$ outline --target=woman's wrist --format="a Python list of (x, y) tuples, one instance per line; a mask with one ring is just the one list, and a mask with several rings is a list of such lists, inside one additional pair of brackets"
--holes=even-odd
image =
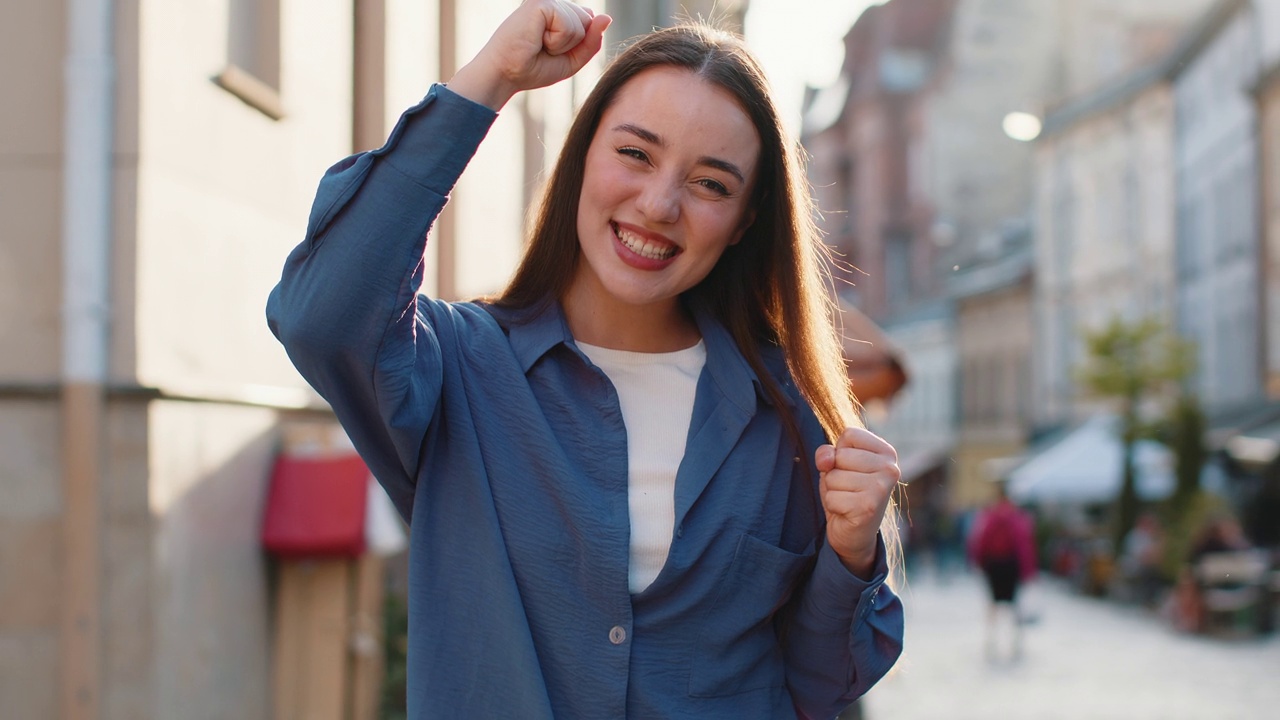
[(478, 58), (466, 64), (448, 81), (447, 86), (452, 92), (474, 102), (485, 106), (497, 112), (516, 94), (517, 88), (505, 80), (501, 74), (491, 69)]
[(853, 549), (837, 548), (833, 544), (832, 548), (839, 560), (849, 572), (859, 579), (868, 580), (874, 575), (877, 563), (877, 555), (878, 543), (874, 541), (869, 547)]

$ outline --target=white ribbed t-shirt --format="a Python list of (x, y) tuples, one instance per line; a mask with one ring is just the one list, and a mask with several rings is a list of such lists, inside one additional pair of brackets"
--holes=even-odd
[(700, 340), (696, 345), (680, 351), (665, 353), (643, 353), (604, 348), (578, 342), (579, 347), (610, 379), (618, 395), (627, 435), (628, 449), (630, 540), (629, 586), (632, 593), (637, 593), (649, 586), (658, 575), (669, 553), (674, 527), (674, 492), (676, 475), (685, 451), (698, 378), (706, 360), (705, 344)]

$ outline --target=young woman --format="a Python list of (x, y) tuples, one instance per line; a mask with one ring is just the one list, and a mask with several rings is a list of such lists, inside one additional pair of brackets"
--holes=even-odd
[(409, 715), (414, 718), (831, 718), (890, 669), (901, 649), (902, 609), (886, 582), (885, 544), (878, 532), (899, 475), (893, 448), (858, 425), (822, 284), (821, 244), (811, 224), (808, 196), (757, 64), (735, 38), (700, 28), (667, 29), (637, 40), (610, 65), (577, 116), (550, 181), (526, 255), (507, 290), (486, 302), (449, 303), (418, 296), (426, 232), (499, 109), (517, 92), (568, 78), (599, 50), (609, 18), (560, 0), (527, 0), (502, 24), (476, 58), (404, 115), (384, 147), (336, 164), (321, 182), (305, 241), (292, 253), (268, 307), (269, 322), (303, 375), (326, 399), (410, 525)]

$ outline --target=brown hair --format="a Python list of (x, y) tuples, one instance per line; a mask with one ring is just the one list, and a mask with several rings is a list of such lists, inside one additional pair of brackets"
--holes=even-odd
[[(799, 390), (815, 412), (831, 442), (849, 425), (861, 423), (849, 385), (833, 320), (826, 247), (813, 222), (812, 201), (798, 157), (781, 124), (762, 69), (736, 36), (692, 22), (641, 36), (610, 63), (574, 119), (534, 220), (530, 242), (511, 282), (493, 302), (504, 307), (527, 307), (565, 295), (580, 255), (576, 223), (586, 155), (601, 118), (621, 87), (642, 71), (658, 66), (682, 68), (731, 93), (751, 120), (762, 142), (752, 203), (756, 216), (740, 242), (728, 248), (707, 277), (687, 293), (726, 326), (775, 405), (781, 406), (782, 393), (761, 362), (760, 343), (780, 346)], [(787, 418), (788, 431), (796, 441), (800, 437), (794, 419)]]

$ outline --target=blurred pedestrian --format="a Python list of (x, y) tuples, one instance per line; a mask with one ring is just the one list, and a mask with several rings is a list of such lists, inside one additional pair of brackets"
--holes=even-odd
[(1247, 538), (1239, 521), (1229, 515), (1221, 514), (1212, 518), (1200, 531), (1192, 542), (1188, 562), (1193, 566), (1206, 555), (1217, 553), (1249, 549), (1251, 545)]
[(1010, 636), (1010, 656), (1014, 659), (1021, 658), (1023, 617), (1017, 604), (1020, 586), (1036, 575), (1036, 552), (1034, 540), (1034, 522), (1030, 515), (1017, 507), (1009, 498), (1004, 483), (998, 483), (996, 500), (977, 515), (969, 541), (969, 558), (981, 570), (986, 580), (990, 601), (987, 615), (985, 647), (988, 657), (994, 659), (998, 654), (1000, 626), (1008, 627)]
[(1184, 632), (1199, 633), (1206, 629), (1209, 610), (1206, 604), (1204, 585), (1198, 567), (1206, 556), (1249, 549), (1250, 545), (1239, 522), (1230, 515), (1220, 514), (1213, 517), (1203, 526), (1193, 539), (1185, 563), (1179, 569), (1172, 593), (1162, 608), (1163, 613), (1174, 628)]
[(403, 116), (384, 148), (339, 162), (321, 180), (306, 239), (292, 254), (268, 305), (269, 322), (303, 375), (324, 396), (410, 525), (408, 708), (410, 718), (832, 717), (884, 675), (901, 652), (902, 605), (885, 583), (894, 532), (890, 496), (900, 476), (893, 447), (861, 427), (849, 390), (822, 274), (822, 246), (793, 144), (786, 138), (760, 67), (737, 38), (696, 25), (658, 31), (636, 40), (608, 66), (574, 120), (514, 278), (499, 296), (476, 302), (445, 302), (418, 295), (427, 231), (499, 109), (518, 92), (570, 78), (599, 50), (609, 17), (561, 0), (527, 0), (506, 19), (475, 58)]
[(1138, 517), (1134, 525), (1126, 535), (1121, 546), (1121, 556), (1118, 561), (1119, 579), (1136, 601), (1146, 607), (1156, 607), (1164, 580), (1162, 567), (1165, 551), (1164, 532), (1157, 517), (1153, 513), (1145, 512)]

